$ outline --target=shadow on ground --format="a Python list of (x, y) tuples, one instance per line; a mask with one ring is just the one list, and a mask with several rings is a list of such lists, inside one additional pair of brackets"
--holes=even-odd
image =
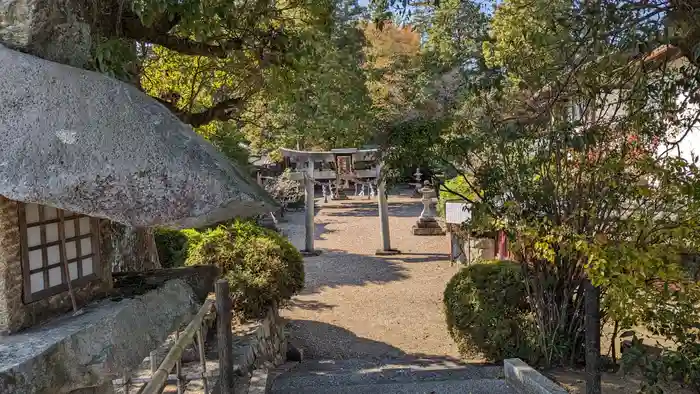
[[(320, 207), (327, 210), (324, 213), (325, 216), (334, 217), (371, 217), (378, 216), (378, 207), (376, 203), (366, 204), (357, 203), (355, 204), (343, 206), (342, 209), (334, 210), (340, 207)], [(389, 203), (388, 212), (389, 210), (389, 216), (400, 217), (419, 217), (422, 210), (422, 204), (419, 202), (402, 202), (398, 203)]]
[(333, 233), (337, 231), (336, 230), (332, 230), (327, 228), (328, 223), (315, 223), (314, 230), (314, 239), (317, 240), (322, 240), (326, 239), (325, 234)]
[(423, 263), (450, 260), (450, 255), (446, 253), (402, 253), (391, 258), (398, 259), (405, 263)]
[(443, 363), (458, 363), (462, 361), (457, 358), (442, 355), (410, 354), (386, 343), (358, 336), (353, 332), (341, 327), (323, 322), (308, 320), (291, 319), (287, 321), (287, 329), (289, 333), (290, 342), (298, 348), (303, 349), (305, 359), (352, 359), (356, 358), (381, 360), (396, 359), (403, 361), (415, 360), (420, 364), (431, 365)]
[(407, 279), (406, 269), (396, 261), (372, 256), (356, 254), (334, 249), (332, 250), (324, 250), (320, 256), (310, 257), (304, 259), (306, 281), (304, 290), (299, 294), (304, 295), (317, 293), (324, 288), (332, 288), (344, 286), (364, 286), (368, 284), (380, 284)]
[(297, 308), (307, 310), (316, 311), (331, 310), (337, 306), (335, 305), (326, 303), (314, 300), (303, 300), (296, 298), (294, 298), (285, 305), (288, 308)]

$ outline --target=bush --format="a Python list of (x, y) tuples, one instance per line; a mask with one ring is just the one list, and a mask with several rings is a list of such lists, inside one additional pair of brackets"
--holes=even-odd
[(532, 358), (532, 323), (529, 318), (525, 284), (523, 280), (521, 268), (518, 264), (507, 261), (489, 260), (462, 268), (449, 282), (444, 293), (444, 304), (448, 329), (452, 337), (457, 343), (463, 356), (468, 357), (477, 353), (492, 361), (496, 361), (512, 357), (518, 357), (528, 360)]
[(303, 288), (304, 276), (302, 256), (290, 242), (276, 232), (258, 226), (251, 222), (236, 221), (231, 224), (220, 226), (202, 233), (190, 243), (189, 254), (186, 265), (216, 264), (221, 270), (222, 277), (229, 281), (234, 310), (246, 318), (256, 318), (264, 314), (268, 306), (280, 304), (289, 299)]
[(159, 259), (163, 268), (171, 268), (183, 266), (188, 256), (191, 245), (197, 242), (201, 238), (201, 234), (196, 230), (189, 229), (185, 230), (155, 229), (154, 233)]

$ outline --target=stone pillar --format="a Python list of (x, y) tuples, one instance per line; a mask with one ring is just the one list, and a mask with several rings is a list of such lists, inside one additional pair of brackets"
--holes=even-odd
[(23, 299), (23, 294), (20, 232), (18, 218), (18, 206), (16, 202), (0, 196), (0, 335), (6, 335), (17, 331), (23, 327), (28, 319), (25, 314)]
[(427, 235), (445, 235), (444, 231), (436, 220), (433, 199), (436, 194), (434, 189), (430, 186), (428, 181), (425, 181), (424, 186), (421, 190), (423, 207), (421, 214), (416, 223), (412, 228), (413, 235), (418, 235), (422, 236)]
[(314, 184), (313, 180), (314, 164), (313, 159), (309, 157), (308, 164), (307, 173), (305, 177), (305, 201), (306, 205), (305, 214), (305, 248), (303, 252), (313, 254), (314, 252), (314, 218), (315, 214), (314, 201)]
[(386, 196), (386, 185), (384, 180), (380, 178), (378, 185), (378, 207), (380, 223), (380, 232), (382, 240), (382, 248), (377, 250), (376, 255), (390, 255), (399, 254), (400, 251), (391, 248), (390, 237), (389, 217), (388, 212), (388, 204)]
[(105, 220), (103, 219), (100, 233), (104, 263), (110, 265), (111, 272), (140, 272), (162, 268), (158, 258), (153, 229), (136, 228)]

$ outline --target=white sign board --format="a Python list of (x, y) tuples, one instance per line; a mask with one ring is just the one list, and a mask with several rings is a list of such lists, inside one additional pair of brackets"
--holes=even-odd
[(445, 207), (446, 223), (457, 224), (461, 224), (471, 218), (470, 204), (463, 202), (459, 202), (447, 201)]

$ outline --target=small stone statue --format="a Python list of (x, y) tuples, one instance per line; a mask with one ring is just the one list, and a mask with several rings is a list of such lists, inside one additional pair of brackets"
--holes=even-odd
[(325, 184), (321, 184), (322, 189), (323, 201), (324, 203), (328, 203), (328, 195), (327, 191), (326, 186)]
[(420, 172), (420, 168), (416, 168), (416, 172), (413, 174), (418, 184), (419, 183), (420, 185), (422, 175), (424, 175)]

